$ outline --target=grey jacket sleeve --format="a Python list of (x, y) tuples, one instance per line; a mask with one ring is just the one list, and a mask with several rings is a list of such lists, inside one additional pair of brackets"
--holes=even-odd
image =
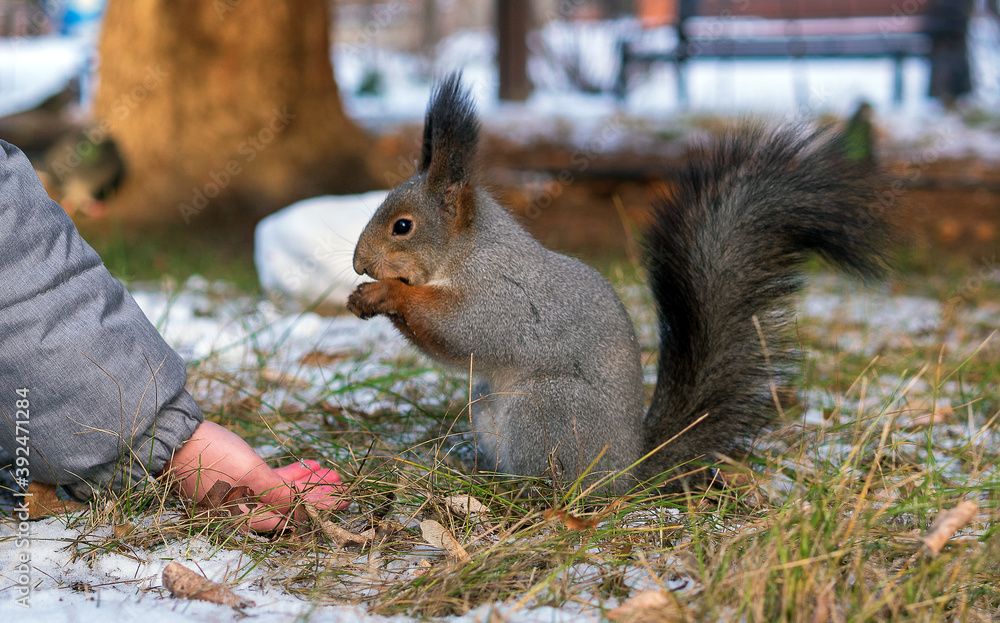
[(62, 485), (79, 499), (89, 499), (97, 489), (130, 487), (158, 474), (177, 446), (189, 439), (203, 418), (199, 407), (185, 389), (186, 373), (184, 361), (167, 345), (120, 282), (112, 277), (95, 251), (81, 237), (61, 206), (49, 199), (26, 157), (15, 147), (0, 140), (0, 408), (0, 445), (8, 455), (28, 455), (30, 479)]

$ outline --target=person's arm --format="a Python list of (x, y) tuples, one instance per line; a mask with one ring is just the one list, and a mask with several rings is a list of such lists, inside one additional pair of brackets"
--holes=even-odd
[(0, 140), (0, 342), (0, 444), (11, 456), (19, 447), (31, 465), (17, 466), (19, 482), (33, 481), (62, 486), (77, 499), (86, 500), (102, 490), (140, 490), (151, 477), (171, 468), (179, 475), (181, 493), (199, 500), (217, 480), (250, 486), (271, 514), (251, 517), (248, 526), (260, 530), (279, 528), (293, 501), (293, 490), (324, 509), (341, 506), (339, 475), (312, 462), (271, 470), (240, 437), (213, 423), (206, 423), (197, 402), (186, 392), (186, 363), (161, 337), (123, 285), (108, 272), (97, 253), (84, 241), (63, 209), (48, 197), (28, 159), (16, 147)]

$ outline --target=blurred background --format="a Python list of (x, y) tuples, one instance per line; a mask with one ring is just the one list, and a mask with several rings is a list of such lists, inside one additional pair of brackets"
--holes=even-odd
[[(745, 116), (848, 124), (859, 156), (885, 166), (899, 177), (888, 192), (901, 206), (900, 227), (909, 234), (912, 266), (919, 271), (941, 261), (937, 253), (974, 262), (996, 256), (1000, 210), (1000, 39), (997, 0), (339, 0), (171, 0), (0, 0), (0, 136), (28, 153), (48, 193), (66, 209), (115, 275), (127, 281), (185, 280), (195, 273), (255, 292), (259, 286), (253, 259), (254, 229), (261, 219), (306, 198), (348, 195), (391, 187), (410, 175), (418, 149), (422, 116), (435, 78), (460, 68), (474, 91), (485, 124), (481, 156), (492, 187), (544, 243), (600, 264), (634, 252), (630, 224), (640, 220), (649, 201), (671, 184), (667, 172), (691, 141)], [(349, 247), (352, 229), (345, 227), (340, 241)]]

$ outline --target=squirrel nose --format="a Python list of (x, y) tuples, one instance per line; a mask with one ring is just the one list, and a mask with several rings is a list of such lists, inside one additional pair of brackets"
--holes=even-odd
[(364, 261), (360, 258), (356, 252), (353, 261), (353, 267), (355, 271), (358, 275), (364, 275), (367, 271), (367, 267)]
[(375, 254), (371, 253), (366, 246), (359, 243), (355, 250), (353, 257), (353, 268), (358, 275), (366, 275), (375, 278), (372, 274), (378, 263)]
[(367, 269), (365, 258), (363, 253), (361, 241), (359, 241), (355, 248), (352, 261), (355, 272), (359, 275), (364, 275)]

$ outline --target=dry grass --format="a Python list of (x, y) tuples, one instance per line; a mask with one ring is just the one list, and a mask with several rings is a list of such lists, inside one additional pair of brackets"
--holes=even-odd
[[(642, 590), (669, 591), (673, 607), (647, 620), (848, 621), (994, 621), (1000, 612), (1000, 540), (997, 535), (1000, 435), (1000, 348), (990, 331), (1000, 312), (970, 320), (987, 302), (971, 299), (944, 320), (937, 335), (885, 335), (871, 327), (834, 320), (805, 320), (799, 330), (806, 353), (798, 391), (802, 403), (788, 410), (789, 425), (761, 437), (748, 455), (724, 460), (714, 487), (671, 497), (643, 490), (615, 500), (579, 496), (579, 488), (558, 489), (540, 479), (496, 480), (468, 473), (460, 459), (468, 457), (464, 403), (468, 379), (438, 375), (412, 354), (393, 355), (386, 367), (366, 376), (354, 368), (329, 372), (319, 393), (295, 386), (306, 366), (280, 365), (275, 352), (259, 352), (259, 364), (233, 373), (205, 358), (192, 372), (194, 395), (217, 397), (209, 414), (270, 451), (276, 463), (293, 457), (327, 459), (341, 470), (355, 504), (330, 520), (351, 533), (374, 535), (362, 545), (338, 547), (313, 524), (266, 538), (234, 532), (231, 519), (198, 516), (168, 493), (162, 483), (93, 502), (93, 512), (74, 521), (80, 535), (73, 547), (75, 558), (90, 562), (109, 552), (127, 555), (197, 538), (214, 549), (240, 549), (244, 562), (233, 581), (264, 568), (271, 584), (316, 603), (359, 603), (378, 613), (439, 617), (499, 602), (518, 608), (549, 606), (602, 614)], [(937, 514), (963, 500), (975, 500), (979, 513), (935, 556), (919, 540)], [(469, 561), (459, 561), (425, 542), (418, 523), (429, 518), (441, 523), (469, 553)], [(448, 506), (447, 497), (470, 494), (488, 507), (487, 513), (468, 516)], [(845, 338), (860, 336), (861, 349), (844, 348)], [(366, 354), (356, 353), (329, 361), (364, 361)], [(863, 346), (879, 341), (874, 354)]]

